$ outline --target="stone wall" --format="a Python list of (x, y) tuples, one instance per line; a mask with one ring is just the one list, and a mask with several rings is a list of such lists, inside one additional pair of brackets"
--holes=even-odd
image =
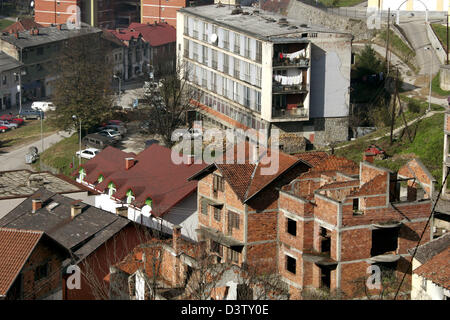
[(441, 65), (440, 70), (440, 74), (439, 78), (440, 82), (440, 88), (447, 91), (450, 90), (450, 65)]

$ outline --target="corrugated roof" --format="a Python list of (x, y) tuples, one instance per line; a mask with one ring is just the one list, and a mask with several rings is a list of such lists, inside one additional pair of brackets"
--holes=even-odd
[[(432, 258), (450, 246), (450, 233), (446, 233), (440, 237), (418, 247), (416, 252), (415, 257), (420, 263), (424, 264)], [(414, 248), (409, 250), (409, 253), (412, 254), (414, 253)]]

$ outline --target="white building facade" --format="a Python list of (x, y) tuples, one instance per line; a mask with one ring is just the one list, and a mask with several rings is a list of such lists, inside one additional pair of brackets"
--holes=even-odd
[(189, 74), (190, 84), (199, 90), (198, 112), (223, 128), (264, 129), (269, 136), (272, 129), (276, 128), (284, 132), (293, 132), (302, 135), (312, 143), (323, 144), (336, 140), (345, 141), (348, 136), (348, 120), (351, 53), (351, 35), (306, 26), (296, 21), (288, 21), (282, 16), (246, 8), (247, 14), (231, 14), (231, 10), (228, 6), (220, 7), (212, 5), (180, 9), (177, 14), (177, 55)]

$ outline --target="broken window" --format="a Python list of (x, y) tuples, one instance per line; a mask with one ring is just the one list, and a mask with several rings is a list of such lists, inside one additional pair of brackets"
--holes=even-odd
[(286, 256), (286, 270), (294, 274), (296, 274), (296, 259), (291, 257), (287, 255)]
[(288, 218), (286, 218), (287, 222), (287, 230), (285, 231), (291, 235), (296, 236), (297, 226), (297, 225), (296, 221)]
[(371, 256), (375, 256), (385, 254), (394, 254), (397, 249), (398, 243), (398, 238), (399, 228), (397, 227), (395, 228), (388, 228), (374, 229), (372, 232), (372, 241)]

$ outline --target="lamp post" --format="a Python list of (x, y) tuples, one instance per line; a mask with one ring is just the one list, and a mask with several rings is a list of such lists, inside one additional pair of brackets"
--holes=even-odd
[(116, 75), (113, 76), (113, 77), (118, 79), (119, 81), (119, 106), (121, 106), (121, 81), (122, 81), (120, 77)]
[(81, 126), (82, 122), (81, 118), (79, 118), (75, 115), (73, 115), (72, 117), (75, 122), (78, 118), (79, 122), (79, 167), (81, 164)]

